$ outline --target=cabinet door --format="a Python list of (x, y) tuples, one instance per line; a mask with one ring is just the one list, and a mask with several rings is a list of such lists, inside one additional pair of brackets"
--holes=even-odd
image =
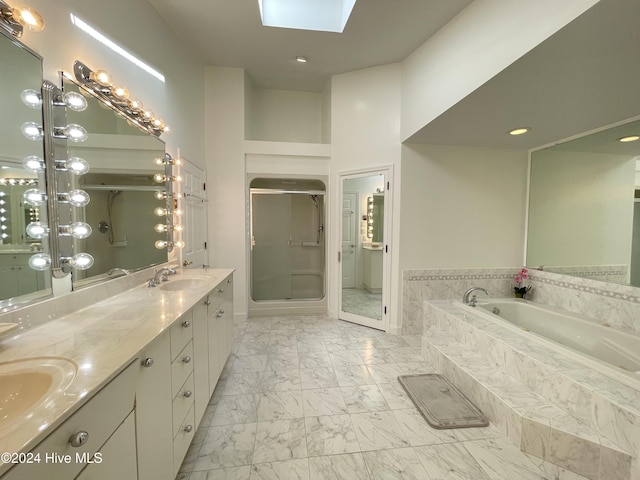
[(194, 369), (195, 413), (195, 422), (198, 426), (206, 409), (210, 398), (209, 379), (209, 341), (206, 298), (196, 304), (192, 309), (193, 315), (193, 329)]
[(172, 392), (171, 387), (170, 341), (169, 335), (165, 333), (146, 348), (140, 358), (138, 381), (136, 388), (136, 440), (138, 456), (138, 480), (173, 480)]
[(132, 412), (101, 449), (93, 458), (91, 463), (76, 477), (76, 480), (98, 480), (133, 479), (137, 478), (136, 461), (135, 428), (134, 415)]
[(234, 340), (234, 322), (233, 299), (233, 279), (230, 275), (226, 280), (226, 285), (225, 289), (223, 306), (225, 313), (227, 332), (227, 357), (230, 355), (233, 348)]
[[(207, 310), (207, 324), (208, 330), (209, 350), (208, 354), (209, 360), (209, 398), (212, 395), (219, 377), (221, 370), (219, 347), (220, 341), (220, 333), (218, 313), (219, 313), (218, 306), (213, 304), (209, 303)], [(210, 293), (208, 302), (211, 302), (212, 295)]]

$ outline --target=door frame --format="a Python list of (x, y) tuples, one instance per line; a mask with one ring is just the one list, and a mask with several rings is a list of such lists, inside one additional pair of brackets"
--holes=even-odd
[[(353, 267), (354, 285), (355, 287), (355, 280), (357, 276), (358, 265), (357, 250), (360, 244), (359, 231), (360, 220), (354, 212), (353, 221), (353, 226), (355, 239), (354, 240), (355, 246)], [(344, 197), (344, 194), (353, 194), (355, 197), (355, 204), (358, 205), (360, 200), (359, 192), (343, 191), (341, 196)], [(340, 231), (341, 235), (343, 232), (342, 227)], [(342, 266), (340, 270), (341, 275), (342, 273)], [(344, 215), (344, 206), (342, 212)], [(341, 244), (341, 252), (342, 250), (342, 243)]]
[(337, 238), (339, 242), (337, 249), (338, 254), (334, 259), (338, 275), (334, 293), (338, 301), (338, 319), (347, 321), (388, 332), (390, 327), (390, 315), (392, 311), (391, 301), (392, 245), (392, 229), (393, 223), (392, 212), (393, 164), (373, 167), (337, 172), (337, 183), (338, 197), (336, 203), (339, 208), (337, 219), (342, 217), (342, 201), (344, 190), (344, 180), (365, 177), (375, 175), (383, 175), (385, 182), (385, 196), (383, 236), (384, 240), (383, 251), (382, 307), (382, 315), (381, 322), (352, 313), (342, 311), (342, 264), (340, 260), (342, 235), (342, 224), (338, 222), (338, 232)]

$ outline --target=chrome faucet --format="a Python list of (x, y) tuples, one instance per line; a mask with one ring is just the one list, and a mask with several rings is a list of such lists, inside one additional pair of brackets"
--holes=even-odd
[(147, 287), (154, 287), (160, 284), (160, 283), (168, 280), (168, 274), (177, 274), (177, 269), (168, 267), (164, 267), (159, 269), (155, 271), (154, 277), (147, 279)]
[(475, 307), (477, 302), (477, 297), (475, 294), (471, 295), (474, 291), (480, 291), (486, 294), (487, 295), (489, 295), (489, 293), (486, 289), (479, 287), (472, 287), (465, 292), (463, 296), (463, 303)]

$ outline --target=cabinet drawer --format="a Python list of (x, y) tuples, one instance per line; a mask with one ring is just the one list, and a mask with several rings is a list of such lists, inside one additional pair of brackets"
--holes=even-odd
[(180, 389), (176, 397), (174, 398), (172, 406), (173, 414), (173, 436), (176, 436), (185, 416), (190, 408), (194, 405), (194, 378), (192, 373)]
[(185, 348), (179, 353), (176, 359), (172, 362), (171, 367), (172, 393), (172, 398), (175, 398), (182, 386), (193, 370), (193, 343), (189, 342)]
[[(100, 450), (107, 440), (133, 409), (137, 368), (137, 362), (134, 362), (122, 372), (46, 438), (32, 452), (40, 455), (41, 463), (20, 465), (8, 471), (2, 480), (65, 479), (73, 479), (85, 465), (81, 460), (87, 460)], [(75, 447), (71, 445), (71, 439), (81, 432), (89, 433), (86, 440), (81, 446)], [(44, 458), (50, 458), (55, 453), (58, 459), (69, 454), (70, 462), (46, 462)]]
[(93, 463), (87, 466), (75, 480), (102, 480), (125, 479), (136, 479), (137, 473), (134, 413), (131, 413), (124, 422), (111, 437), (103, 447), (100, 452), (100, 457), (96, 456)]
[(171, 326), (170, 331), (171, 355), (171, 360), (174, 360), (187, 344), (193, 337), (192, 312), (191, 310), (181, 317)]
[(187, 414), (179, 426), (178, 431), (173, 443), (174, 473), (176, 476), (188, 449), (193, 440), (195, 432), (194, 411), (193, 406)]

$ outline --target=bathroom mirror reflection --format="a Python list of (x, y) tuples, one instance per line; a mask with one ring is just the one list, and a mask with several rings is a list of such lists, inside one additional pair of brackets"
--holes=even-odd
[(164, 185), (153, 182), (153, 173), (164, 172), (164, 167), (156, 166), (155, 159), (164, 157), (164, 142), (132, 125), (98, 99), (86, 93), (76, 84), (63, 77), (63, 88), (65, 92), (73, 91), (85, 95), (88, 105), (84, 111), (67, 111), (68, 122), (82, 124), (89, 134), (86, 142), (69, 145), (69, 157), (81, 157), (89, 163), (89, 173), (76, 178), (77, 187), (86, 191), (91, 197), (90, 203), (85, 207), (77, 220), (86, 222), (92, 227), (92, 233), (87, 239), (74, 239), (74, 250), (90, 253), (96, 261), (89, 270), (73, 272), (73, 287), (123, 274), (123, 270), (131, 271), (166, 262), (168, 257), (166, 249), (155, 249), (155, 240), (165, 239), (165, 234), (155, 232), (154, 227), (157, 223), (165, 224), (165, 218), (156, 216), (153, 209), (165, 206), (165, 201), (156, 199), (154, 194), (165, 189)]
[(384, 195), (385, 175), (374, 174), (342, 179), (342, 243), (340, 255), (342, 276), (341, 283), (341, 295), (340, 318), (376, 328), (382, 328), (383, 253), (384, 231)]
[(632, 140), (640, 134), (640, 121), (636, 120), (534, 152), (531, 157), (529, 220), (527, 247), (527, 265), (534, 269), (542, 265), (545, 270), (611, 282), (640, 286), (640, 139)]
[(49, 246), (46, 240), (36, 240), (26, 235), (26, 227), (32, 222), (47, 223), (46, 206), (38, 207), (27, 205), (22, 196), (26, 190), (34, 188), (44, 189), (44, 174), (26, 170), (22, 163), (28, 156), (44, 157), (42, 139), (30, 140), (20, 131), (27, 121), (42, 126), (42, 111), (39, 99), (42, 82), (42, 59), (17, 41), (0, 31), (0, 57), (3, 63), (0, 79), (0, 145), (0, 308), (16, 303), (20, 303), (51, 293), (50, 272), (31, 270), (27, 261), (36, 252), (48, 252)]

